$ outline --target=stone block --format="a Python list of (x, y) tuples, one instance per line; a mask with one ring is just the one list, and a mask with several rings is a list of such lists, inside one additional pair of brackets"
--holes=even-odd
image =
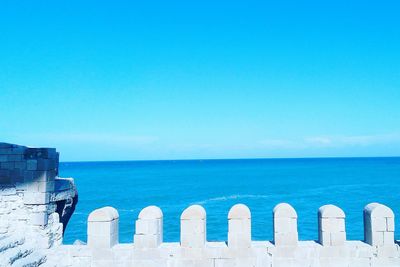
[(48, 181), (46, 182), (37, 182), (38, 187), (38, 191), (41, 192), (53, 192), (55, 187), (55, 182), (53, 181)]
[(2, 169), (11, 170), (15, 168), (15, 164), (16, 163), (12, 162), (6, 161), (8, 162), (1, 162), (0, 164), (0, 168)]
[(274, 244), (277, 246), (296, 246), (298, 243), (298, 233), (296, 232), (282, 232), (278, 233), (274, 233)]
[(229, 231), (228, 236), (228, 244), (230, 248), (250, 248), (251, 246), (251, 234), (249, 233), (230, 233)]
[(8, 160), (8, 155), (1, 155), (0, 153), (0, 163), (3, 162), (7, 162)]
[(379, 258), (399, 258), (400, 260), (400, 251), (399, 253), (398, 248), (396, 245), (392, 244), (393, 245), (387, 245), (378, 247), (376, 251), (376, 256)]
[(12, 162), (19, 162), (23, 160), (23, 156), (19, 154), (14, 154), (10, 155), (7, 155), (7, 161)]
[(387, 230), (387, 227), (386, 218), (384, 217), (380, 218), (375, 218), (372, 220), (371, 221), (371, 230), (373, 231), (382, 232)]
[(53, 181), (55, 180), (56, 172), (51, 170), (47, 170), (49, 171), (25, 171), (24, 174), (24, 182), (44, 182)]
[(206, 237), (205, 233), (199, 234), (198, 233), (194, 234), (184, 233), (185, 234), (181, 234), (181, 247), (190, 248), (202, 248), (205, 246), (206, 238)]
[(88, 221), (88, 235), (95, 236), (107, 236), (111, 234), (117, 234), (118, 232), (118, 225), (113, 221), (98, 222), (94, 222)]
[(26, 159), (36, 159), (41, 158), (50, 159), (54, 159), (58, 156), (57, 155), (56, 149), (52, 148), (27, 148), (24, 153), (25, 160)]
[(162, 242), (161, 237), (159, 234), (145, 234), (147, 235), (139, 234), (135, 234), (134, 237), (134, 244), (135, 248), (157, 248), (161, 243)]
[(228, 221), (229, 231), (234, 232), (243, 232), (247, 233), (251, 232), (251, 221), (248, 219), (241, 219), (243, 220), (237, 219), (231, 219)]
[(39, 158), (41, 159), (31, 159), (26, 161), (27, 163), (27, 170), (36, 171), (36, 170), (43, 171), (51, 170), (55, 170), (57, 166), (57, 161), (54, 159), (43, 159)]
[(18, 161), (20, 162), (15, 162), (15, 167), (16, 169), (25, 170), (27, 168), (27, 164), (26, 161)]
[(141, 219), (136, 221), (136, 228), (135, 233), (138, 234), (158, 234), (162, 233), (162, 221), (159, 219), (155, 219), (151, 220), (147, 219)]
[(53, 192), (54, 190), (54, 181), (43, 182), (39, 181), (41, 182), (32, 181), (34, 182), (24, 183), (22, 184), (24, 190), (30, 192), (28, 193), (41, 192), (39, 193)]
[(182, 220), (181, 223), (181, 233), (200, 233), (198, 234), (205, 233), (206, 231), (206, 226), (204, 222), (204, 220)]
[(373, 246), (380, 246), (384, 245), (384, 232), (372, 232), (370, 235), (369, 243), (368, 241), (367, 243)]
[(331, 234), (330, 232), (326, 232), (320, 231), (319, 234), (319, 240), (318, 240), (321, 245), (327, 246), (331, 245)]
[(333, 246), (337, 246), (344, 245), (344, 244), (346, 240), (346, 232), (337, 232), (335, 233), (331, 233), (330, 242), (331, 242), (330, 245)]
[(109, 248), (96, 248), (98, 249), (94, 249), (92, 253), (92, 260), (95, 261), (112, 261), (114, 257), (113, 249)]
[(330, 218), (321, 218), (320, 221), (321, 229), (322, 231), (333, 232), (344, 232), (345, 230), (345, 223), (344, 219)]
[(274, 232), (278, 233), (283, 232), (292, 231), (295, 229), (297, 229), (297, 220), (294, 218), (274, 218)]
[(394, 219), (390, 218), (386, 218), (386, 223), (387, 227), (386, 231), (390, 232), (394, 232), (395, 230), (395, 226)]
[(114, 256), (114, 260), (117, 261), (131, 263), (133, 254), (133, 245), (131, 244), (118, 244), (113, 247)]
[(38, 170), (37, 169), (37, 160), (28, 160), (26, 161), (27, 165), (27, 170), (34, 171)]
[(31, 225), (42, 226), (47, 225), (48, 221), (48, 216), (47, 212), (37, 212), (35, 213), (31, 213), (29, 217), (29, 222)]
[(387, 231), (383, 232), (383, 240), (384, 238), (383, 244), (386, 245), (393, 245), (394, 243), (394, 232), (390, 232)]
[(93, 248), (110, 248), (114, 246), (116, 244), (118, 244), (118, 235), (113, 234), (111, 235), (103, 235), (99, 236), (95, 235), (88, 235), (88, 246), (92, 247)]
[(24, 194), (23, 201), (24, 199), (24, 204), (31, 205), (41, 205), (48, 204), (50, 199), (50, 195), (49, 193), (45, 193), (35, 192), (36, 193), (29, 192), (25, 192)]

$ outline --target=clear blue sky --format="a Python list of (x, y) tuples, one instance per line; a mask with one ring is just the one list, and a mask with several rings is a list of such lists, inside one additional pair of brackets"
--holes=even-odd
[(61, 160), (178, 159), (203, 158), (302, 157), (337, 156), (400, 156), (400, 1), (127, 1), (0, 1), (0, 140), (34, 146), (53, 146), (61, 150)]

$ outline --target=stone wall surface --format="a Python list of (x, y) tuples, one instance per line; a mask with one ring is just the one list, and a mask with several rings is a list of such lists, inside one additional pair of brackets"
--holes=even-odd
[(394, 237), (394, 213), (389, 207), (378, 203), (368, 204), (364, 209), (364, 241), (351, 241), (346, 239), (345, 214), (340, 208), (333, 205), (325, 205), (318, 210), (318, 241), (299, 241), (297, 223), (298, 217), (294, 208), (286, 203), (278, 204), (273, 211), (273, 241), (252, 241), (251, 232), (251, 210), (246, 206), (240, 203), (232, 207), (227, 217), (228, 229), (226, 242), (207, 242), (206, 210), (198, 205), (193, 205), (183, 211), (180, 219), (181, 233), (180, 242), (163, 242), (163, 214), (161, 209), (155, 206), (146, 207), (140, 213), (135, 224), (135, 232), (132, 243), (119, 244), (119, 215), (117, 210), (111, 207), (100, 208), (88, 215), (87, 244), (78, 241), (73, 245), (62, 245), (62, 232), (76, 204), (77, 194), (72, 179), (64, 179), (57, 177), (58, 155), (53, 149), (35, 149), (0, 143), (0, 167), (0, 266), (47, 266), (70, 267), (102, 266), (133, 267), (334, 267), (361, 267), (400, 266), (400, 248)]
[(5, 143), (0, 143), (0, 266), (38, 266), (47, 261), (48, 249), (62, 245), (63, 223), (65, 227), (72, 212), (68, 207), (76, 205), (77, 193), (72, 179), (58, 178), (58, 165), (59, 155), (54, 148), (33, 148)]

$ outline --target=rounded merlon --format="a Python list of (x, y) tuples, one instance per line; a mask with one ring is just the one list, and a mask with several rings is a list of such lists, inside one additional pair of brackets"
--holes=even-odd
[(119, 216), (118, 212), (115, 208), (111, 207), (102, 207), (104, 208), (97, 209), (90, 213), (88, 220), (90, 222), (107, 222), (115, 220), (119, 218)]
[(155, 206), (149, 206), (143, 209), (142, 209), (138, 216), (139, 219), (159, 219), (163, 217), (163, 215), (162, 211), (159, 207)]
[(228, 214), (228, 219), (249, 219), (251, 218), (251, 214), (250, 210), (246, 205), (242, 204), (235, 204), (230, 210)]
[(379, 218), (385, 217), (390, 218), (394, 218), (394, 214), (392, 210), (388, 207), (382, 204), (378, 203), (371, 203), (367, 205), (366, 205), (364, 209), (364, 212), (372, 218), (381, 217)]
[(328, 204), (330, 205), (325, 205), (319, 208), (318, 213), (319, 217), (322, 218), (345, 218), (345, 214), (343, 210), (340, 208), (334, 205)]
[(286, 203), (281, 203), (277, 205), (276, 205), (273, 210), (274, 217), (287, 218), (297, 218), (297, 214), (295, 210), (290, 204)]
[(193, 205), (184, 210), (181, 216), (181, 220), (196, 219), (205, 219), (206, 217), (206, 212), (204, 208), (202, 206), (198, 205)]

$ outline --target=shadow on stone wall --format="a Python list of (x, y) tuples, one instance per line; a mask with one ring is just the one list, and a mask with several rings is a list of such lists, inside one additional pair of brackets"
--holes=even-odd
[[(6, 143), (0, 143), (0, 188), (15, 188), (16, 195), (21, 196), (26, 207), (33, 210), (39, 210), (43, 213), (54, 210), (54, 205), (56, 211), (59, 215), (60, 221), (63, 225), (64, 231), (75, 209), (78, 199), (77, 191), (72, 179), (58, 178), (59, 154), (55, 148), (34, 148), (18, 145)], [(44, 213), (42, 222), (46, 223), (46, 215)]]

